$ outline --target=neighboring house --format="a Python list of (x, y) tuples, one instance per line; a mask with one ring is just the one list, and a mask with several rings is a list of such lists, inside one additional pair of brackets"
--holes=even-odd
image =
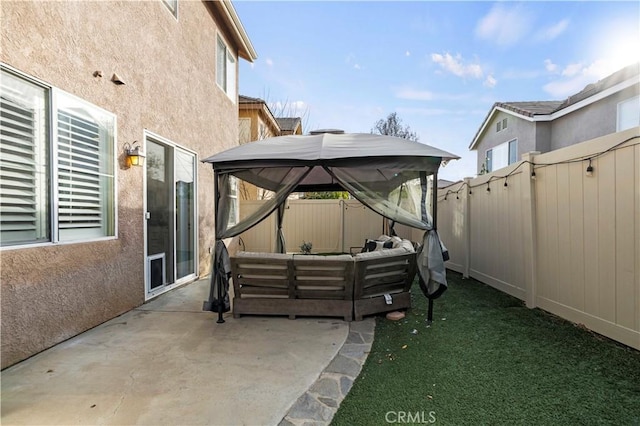
[(241, 95), (239, 97), (239, 140), (240, 144), (258, 140), (262, 140), (269, 137), (280, 136), (280, 127), (278, 122), (264, 100)]
[(239, 138), (240, 144), (276, 136), (291, 135), (300, 135), (303, 133), (302, 128), (302, 121), (300, 117), (275, 117), (271, 110), (263, 99), (239, 95)]
[(533, 151), (547, 152), (640, 125), (640, 64), (637, 63), (626, 67), (611, 75), (593, 84), (588, 85), (580, 92), (562, 101), (502, 102), (495, 103), (480, 127), (468, 149), (477, 151), (477, 173), (494, 171), (520, 160), (522, 154)]
[(445, 188), (456, 183), (456, 182), (443, 179), (438, 179), (437, 181), (437, 185), (438, 189), (443, 188)]
[(277, 121), (281, 130), (280, 135), (302, 135), (303, 133), (302, 126), (302, 122), (300, 117), (283, 117), (281, 118), (276, 118)]
[[(239, 143), (244, 144), (249, 142), (261, 140), (272, 137), (287, 135), (302, 135), (302, 122), (300, 117), (275, 117), (266, 102), (262, 99), (239, 95)], [(233, 224), (238, 219), (239, 207), (237, 200), (239, 194), (240, 198), (247, 200), (255, 200), (260, 199), (264, 196), (263, 191), (252, 185), (243, 182), (239, 187), (237, 180), (231, 179), (232, 191), (232, 196), (235, 196), (235, 203), (232, 203), (231, 208), (230, 220)]]
[[(238, 58), (253, 61), (257, 55), (230, 1), (196, 1), (158, 0), (141, 2), (121, 1), (71, 2), (2, 1), (1, 25), (0, 146), (0, 268), (2, 324), (2, 369), (136, 307), (160, 293), (210, 273), (210, 251), (214, 244), (213, 170), (198, 160), (238, 144)], [(147, 155), (143, 166), (132, 165), (126, 151), (137, 147)]]

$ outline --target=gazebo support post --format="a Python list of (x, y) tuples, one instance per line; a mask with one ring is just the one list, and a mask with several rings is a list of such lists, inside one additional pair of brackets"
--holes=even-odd
[[(432, 190), (432, 224), (433, 230), (437, 232), (437, 195), (438, 197), (437, 188), (437, 170), (433, 173)], [(427, 323), (428, 325), (432, 324), (433, 318), (433, 308), (434, 302), (433, 298), (428, 298), (428, 304)]]
[(214, 208), (216, 220), (214, 234), (215, 243), (214, 252), (214, 258), (213, 269), (211, 273), (214, 277), (214, 282), (217, 287), (217, 299), (218, 303), (217, 308), (218, 316), (217, 323), (220, 324), (226, 322), (223, 318), (224, 304), (222, 286), (223, 284), (219, 276), (220, 273), (219, 268), (219, 264), (220, 260), (217, 248), (218, 242), (218, 236), (217, 232), (218, 224), (217, 224), (219, 208), (220, 195), (218, 186), (219, 172), (214, 170), (214, 191), (215, 195), (214, 200)]

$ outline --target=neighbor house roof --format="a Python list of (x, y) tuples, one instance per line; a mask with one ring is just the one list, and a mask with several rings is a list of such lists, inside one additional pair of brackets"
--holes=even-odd
[(262, 111), (263, 116), (268, 120), (270, 124), (277, 134), (279, 134), (280, 130), (279, 124), (277, 120), (266, 103), (263, 99), (257, 98), (241, 95), (238, 96), (239, 102), (239, 110), (253, 110)]
[(496, 102), (494, 105), (516, 113), (530, 117), (541, 114), (550, 114), (557, 110), (559, 106), (563, 104), (563, 101), (531, 101), (529, 102)]
[(265, 101), (259, 98), (255, 98), (242, 95), (239, 95), (239, 102), (242, 103), (246, 104), (249, 103), (261, 104), (265, 104)]
[(282, 131), (289, 131), (294, 132), (297, 127), (301, 125), (301, 117), (280, 117), (276, 119)]
[(593, 103), (610, 95), (640, 82), (640, 63), (634, 63), (594, 83), (587, 85), (583, 90), (560, 101), (535, 101), (513, 102), (496, 102), (485, 118), (481, 126), (476, 133), (469, 147), (470, 150), (474, 150), (488, 125), (491, 121), (494, 115), (501, 111), (519, 117), (528, 121), (550, 121)]

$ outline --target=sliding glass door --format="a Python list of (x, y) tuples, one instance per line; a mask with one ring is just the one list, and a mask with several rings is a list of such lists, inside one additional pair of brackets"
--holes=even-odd
[(196, 242), (195, 209), (195, 163), (196, 159), (194, 154), (173, 145), (152, 137), (146, 137), (146, 188), (147, 282), (146, 289), (148, 298), (184, 281), (195, 276)]

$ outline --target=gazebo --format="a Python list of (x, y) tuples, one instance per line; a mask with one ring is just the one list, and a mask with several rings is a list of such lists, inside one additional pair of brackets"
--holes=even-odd
[[(206, 158), (203, 162), (211, 163), (214, 170), (215, 248), (212, 266), (209, 300), (204, 302), (203, 309), (218, 313), (218, 323), (223, 323), (223, 312), (229, 311), (228, 282), (230, 271), (229, 256), (223, 239), (237, 236), (277, 211), (278, 236), (276, 251), (284, 253), (286, 249), (282, 228), (285, 201), (292, 192), (327, 191), (348, 191), (353, 197), (372, 210), (391, 221), (391, 230), (396, 222), (424, 231), (422, 242), (417, 257), (418, 274), (421, 289), (429, 301), (429, 319), (431, 319), (432, 302), (446, 290), (447, 285), (443, 254), (445, 249), (437, 233), (437, 174), (441, 164), (458, 157), (440, 149), (417, 142), (391, 136), (366, 134), (322, 133), (309, 135), (292, 135), (271, 138), (238, 146)], [(230, 180), (232, 176), (256, 186), (273, 192), (273, 196), (264, 203), (261, 208), (236, 224), (229, 226), (230, 205), (225, 202), (230, 192)]]

